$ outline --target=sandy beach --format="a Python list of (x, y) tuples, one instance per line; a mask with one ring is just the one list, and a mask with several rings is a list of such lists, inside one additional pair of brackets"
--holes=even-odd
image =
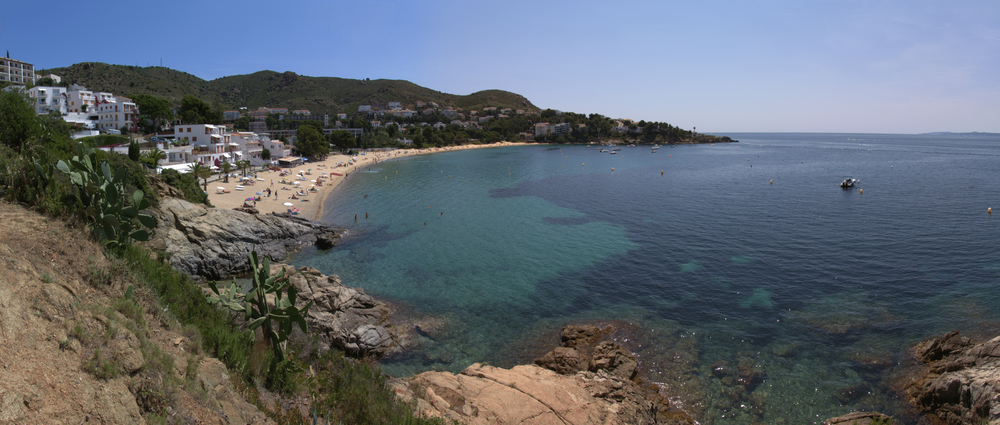
[[(375, 163), (409, 156), (456, 150), (521, 145), (526, 143), (501, 142), (496, 144), (476, 145), (466, 145), (438, 148), (410, 149), (400, 149), (389, 151), (371, 152), (353, 157), (339, 153), (330, 155), (323, 161), (309, 162), (292, 168), (283, 168), (282, 172), (266, 170), (252, 172), (249, 181), (240, 182), (239, 177), (230, 177), (229, 183), (217, 179), (208, 181), (208, 194), (210, 203), (219, 209), (231, 209), (243, 206), (245, 202), (254, 207), (262, 214), (287, 211), (297, 209), (300, 216), (315, 220), (322, 218), (323, 206), (327, 196), (354, 171)], [(246, 201), (247, 198), (260, 198), (260, 201)], [(238, 185), (244, 188), (237, 191)]]

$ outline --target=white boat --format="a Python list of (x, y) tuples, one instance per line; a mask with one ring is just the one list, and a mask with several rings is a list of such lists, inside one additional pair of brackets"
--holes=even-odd
[(844, 179), (840, 185), (843, 188), (851, 188), (855, 186), (855, 184), (859, 182), (859, 180), (851, 177), (848, 177)]

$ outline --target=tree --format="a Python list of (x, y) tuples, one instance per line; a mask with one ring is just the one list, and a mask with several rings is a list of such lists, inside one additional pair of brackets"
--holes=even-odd
[(318, 130), (313, 126), (303, 125), (298, 128), (297, 133), (297, 140), (295, 146), (303, 156), (310, 157), (321, 157), (329, 154), (329, 144)]
[(237, 168), (241, 170), (241, 174), (246, 175), (246, 169), (251, 166), (250, 165), (250, 161), (246, 160), (240, 160), (235, 162), (235, 164)]
[(43, 133), (41, 120), (34, 109), (32, 100), (25, 90), (14, 89), (0, 91), (0, 143), (20, 152), (28, 145)]
[(356, 139), (349, 131), (343, 130), (332, 131), (330, 135), (330, 142), (335, 146), (342, 151), (347, 151), (356, 147), (357, 143)]
[(166, 153), (158, 148), (154, 148), (151, 150), (146, 152), (142, 157), (141, 162), (151, 168), (156, 168), (158, 164), (159, 160), (166, 158)]
[(194, 163), (189, 166), (189, 173), (193, 175), (197, 179), (204, 179), (204, 190), (207, 191), (207, 179), (211, 174), (210, 168), (200, 163)]
[(228, 177), (229, 177), (229, 173), (233, 170), (233, 166), (234, 165), (229, 162), (223, 162), (220, 167), (221, 167), (221, 173), (225, 175), (224, 180), (225, 184), (229, 182)]
[(134, 140), (129, 143), (128, 152), (128, 156), (130, 160), (138, 162), (140, 158), (140, 148), (138, 143)]
[(387, 134), (390, 138), (394, 137), (397, 133), (398, 129), (398, 125), (394, 123), (389, 125), (386, 128)]
[(262, 150), (261, 157), (262, 159), (266, 161), (270, 160), (271, 158), (271, 154), (269, 149), (265, 148)]
[(213, 108), (207, 103), (191, 95), (185, 95), (182, 99), (181, 103), (180, 114), (182, 122), (186, 124), (221, 124), (223, 120), (223, 113), (217, 108)]
[(152, 133), (162, 128), (162, 123), (174, 119), (174, 114), (167, 100), (146, 94), (133, 95), (133, 101), (138, 109), (141, 122), (148, 133)]

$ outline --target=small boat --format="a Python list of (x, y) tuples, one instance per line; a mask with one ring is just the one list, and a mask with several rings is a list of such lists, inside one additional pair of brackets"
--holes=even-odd
[(613, 151), (611, 152), (609, 153), (611, 154), (617, 154), (617, 151)]
[(859, 182), (859, 180), (851, 177), (848, 177), (844, 179), (840, 185), (843, 188), (850, 188), (854, 187), (855, 184)]
[(609, 152), (609, 151), (605, 149), (601, 149), (600, 151), (599, 149), (599, 153), (604, 153)]

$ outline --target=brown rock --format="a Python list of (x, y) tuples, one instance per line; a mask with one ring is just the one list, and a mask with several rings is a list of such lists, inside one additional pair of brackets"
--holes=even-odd
[(978, 344), (970, 344), (968, 339), (959, 337), (957, 332), (952, 332), (917, 347), (919, 357), (929, 359), (940, 358), (930, 363), (929, 372), (906, 388), (910, 403), (944, 423), (950, 424), (979, 423), (983, 421), (1000, 422), (1000, 396), (1000, 337)]
[(954, 353), (970, 345), (969, 339), (964, 337), (960, 337), (958, 331), (951, 331), (943, 336), (921, 344), (917, 348), (918, 355), (923, 362), (930, 363), (941, 359), (946, 356)]
[(394, 380), (390, 383), (403, 400), (415, 404), (419, 415), (444, 418), (466, 424), (654, 424), (658, 421), (655, 407), (643, 397), (642, 390), (634, 383), (603, 370), (598, 372), (581, 372), (574, 375), (562, 375), (534, 365), (519, 366), (509, 369), (501, 369), (476, 363), (457, 375), (444, 372), (428, 372), (400, 380)]
[(561, 334), (562, 347), (575, 348), (582, 345), (594, 345), (601, 336), (601, 330), (595, 326), (588, 325), (586, 326), (575, 326), (572, 325), (563, 327)]
[(553, 371), (560, 374), (567, 375), (574, 374), (580, 371), (585, 371), (590, 369), (589, 360), (575, 349), (564, 347), (558, 347), (541, 357), (534, 360), (534, 364)]
[(603, 341), (594, 350), (591, 365), (591, 370), (595, 372), (604, 369), (611, 373), (624, 379), (631, 379), (635, 378), (638, 372), (638, 363), (636, 359), (630, 352), (614, 342), (608, 341)]
[(337, 275), (326, 276), (313, 267), (302, 267), (297, 270), (287, 265), (278, 264), (271, 267), (272, 275), (283, 269), (290, 282), (299, 290), (297, 303), (300, 307), (312, 299), (313, 305), (306, 314), (306, 320), (311, 334), (320, 336), (319, 349), (326, 352), (331, 345), (341, 349), (354, 356), (382, 356), (397, 348), (396, 335), (385, 325), (390, 313), (388, 306), (366, 294), (363, 289), (344, 286)]

